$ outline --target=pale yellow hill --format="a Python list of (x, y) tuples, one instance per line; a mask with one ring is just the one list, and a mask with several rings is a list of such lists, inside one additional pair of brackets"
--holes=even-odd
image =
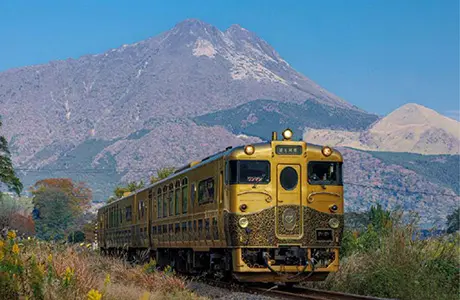
[(367, 131), (359, 132), (352, 132), (333, 130), (327, 130), (307, 129), (304, 133), (304, 140), (310, 142), (320, 144), (327, 144), (333, 146), (345, 146), (359, 149), (370, 150), (400, 152), (409, 152), (425, 154), (459, 154), (460, 150), (460, 123), (452, 119), (446, 117), (433, 110), (417, 104), (409, 103), (399, 108), (374, 124)]

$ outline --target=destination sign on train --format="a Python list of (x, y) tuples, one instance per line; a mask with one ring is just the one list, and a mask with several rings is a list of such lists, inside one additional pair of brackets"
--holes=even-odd
[(302, 146), (298, 145), (293, 146), (285, 145), (277, 145), (275, 149), (276, 154), (281, 155), (301, 155), (302, 153)]

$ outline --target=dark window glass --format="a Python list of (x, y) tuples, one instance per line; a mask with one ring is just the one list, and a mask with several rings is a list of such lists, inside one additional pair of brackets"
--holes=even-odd
[(187, 213), (188, 205), (188, 193), (187, 186), (182, 186), (182, 213), (185, 214)]
[(132, 217), (132, 210), (131, 206), (127, 206), (129, 207), (126, 207), (126, 221), (131, 221)]
[(229, 173), (228, 175), (230, 184), (233, 184), (238, 182), (238, 161), (230, 161), (229, 164)]
[(196, 187), (194, 182), (192, 185), (191, 183), (191, 202), (192, 208), (195, 204), (196, 192)]
[(219, 231), (217, 219), (214, 216), (213, 221), (213, 225), (212, 223), (213, 229), (213, 239), (215, 240), (219, 240)]
[(211, 239), (210, 228), (210, 222), (209, 218), (205, 220), (205, 230), (206, 238), (205, 236), (206, 240), (207, 240)]
[(236, 161), (230, 161), (230, 175), (229, 173), (230, 180), (230, 184), (236, 184), (234, 183), (245, 184), (265, 184), (270, 182), (270, 163), (267, 161), (243, 160)]
[(308, 180), (309, 184), (316, 185), (343, 185), (342, 178), (342, 163), (336, 162), (309, 162), (308, 167)]
[(163, 217), (167, 217), (168, 215), (167, 216), (168, 200), (168, 193), (163, 190)]
[(210, 203), (214, 202), (215, 193), (215, 189), (214, 178), (209, 178), (205, 180), (204, 180), (199, 183), (198, 190), (198, 201), (200, 205), (203, 204)]
[(157, 191), (157, 218), (161, 218), (162, 216), (162, 199), (161, 190), (160, 187)]
[(175, 190), (175, 214), (178, 215), (180, 214), (180, 192), (181, 190), (179, 188)]
[(294, 168), (290, 167), (286, 167), (281, 171), (280, 178), (280, 183), (282, 187), (286, 190), (290, 190), (294, 189), (297, 185), (298, 181), (298, 176), (297, 172)]
[(168, 194), (169, 200), (169, 214), (171, 217), (174, 213), (174, 211), (173, 208), (174, 210), (173, 193), (174, 193), (172, 189), (173, 187), (171, 183), (171, 190), (169, 192), (169, 196)]

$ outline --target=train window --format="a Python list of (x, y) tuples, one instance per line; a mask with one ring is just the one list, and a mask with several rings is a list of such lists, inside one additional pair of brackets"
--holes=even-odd
[(174, 206), (173, 197), (174, 189), (173, 191), (173, 186), (171, 183), (169, 194), (168, 192), (169, 206), (169, 216), (172, 216), (174, 214), (174, 210), (172, 209), (174, 209), (173, 204)]
[(298, 182), (298, 174), (296, 170), (294, 168), (290, 167), (286, 167), (281, 171), (280, 178), (280, 183), (282, 187), (286, 190), (292, 190), (297, 186)]
[(217, 218), (215, 217), (213, 217), (213, 221), (212, 225), (213, 229), (213, 239), (215, 240), (219, 240), (218, 225)]
[(185, 214), (187, 213), (188, 205), (188, 192), (187, 185), (183, 185), (181, 191), (182, 189), (182, 213)]
[(207, 179), (199, 182), (198, 189), (198, 201), (199, 205), (210, 203), (214, 202), (215, 193), (215, 189), (214, 178), (209, 178)]
[(126, 221), (131, 221), (132, 219), (132, 208), (131, 206), (127, 206), (126, 209), (125, 215), (126, 217)]
[(182, 228), (181, 227), (182, 234), (182, 238), (185, 239), (185, 234), (187, 231), (187, 222), (182, 222), (181, 226)]
[(123, 222), (122, 209), (121, 208), (117, 211), (119, 211), (119, 216), (120, 224), (124, 223)]
[(163, 205), (162, 204), (163, 200), (162, 198), (161, 189), (158, 190), (157, 201), (157, 219), (162, 218), (162, 209)]
[(203, 227), (203, 220), (201, 219), (199, 220), (198, 221), (198, 235), (200, 238), (198, 239), (201, 239)]
[(178, 215), (180, 214), (180, 197), (181, 193), (180, 186), (180, 181), (177, 181), (176, 184), (175, 195), (174, 200), (175, 198), (175, 214)]
[(205, 238), (206, 240), (210, 240), (211, 239), (210, 228), (210, 219), (208, 218), (206, 219), (205, 220)]
[(163, 189), (163, 217), (167, 217), (168, 199), (167, 187), (165, 186)]
[(266, 184), (270, 182), (270, 164), (268, 161), (250, 160), (234, 160), (229, 162), (229, 178), (230, 184)]
[(192, 183), (191, 188), (191, 205), (193, 206), (195, 205), (196, 191), (196, 187), (195, 183)]
[(322, 161), (320, 162), (309, 162), (308, 167), (308, 180), (309, 184), (314, 185), (343, 185), (342, 178), (342, 162), (328, 162)]

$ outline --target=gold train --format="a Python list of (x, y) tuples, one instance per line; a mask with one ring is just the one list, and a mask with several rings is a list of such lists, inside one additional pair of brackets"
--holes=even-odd
[(206, 273), (218, 277), (230, 276), (239, 281), (250, 282), (285, 282), (290, 284), (304, 280), (324, 280), (330, 272), (338, 271), (339, 264), (339, 252), (343, 231), (343, 204), (342, 156), (339, 152), (330, 148), (292, 140), (293, 133), (289, 128), (282, 133), (283, 139), (278, 140), (276, 131), (272, 133), (272, 140), (264, 143), (231, 148), (180, 168), (167, 178), (104, 206), (98, 212), (98, 244), (103, 253), (124, 250), (131, 254), (147, 251), (161, 266), (170, 265), (180, 272), (193, 273)]

